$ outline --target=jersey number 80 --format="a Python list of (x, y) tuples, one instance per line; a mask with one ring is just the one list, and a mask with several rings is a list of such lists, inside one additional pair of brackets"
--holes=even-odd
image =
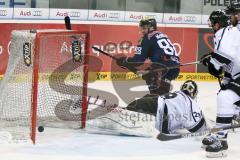
[(163, 49), (166, 55), (167, 54), (173, 56), (176, 54), (175, 46), (174, 48), (173, 45), (171, 43), (169, 39), (161, 38), (163, 39), (159, 39), (157, 42), (159, 46), (159, 47)]

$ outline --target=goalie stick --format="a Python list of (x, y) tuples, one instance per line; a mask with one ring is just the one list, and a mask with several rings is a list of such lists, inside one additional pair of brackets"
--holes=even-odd
[(220, 128), (214, 128), (210, 129), (200, 132), (192, 133), (176, 134), (168, 134), (160, 133), (157, 135), (157, 139), (161, 141), (166, 141), (178, 139), (185, 138), (189, 138), (198, 136), (202, 136), (210, 133), (214, 133), (219, 131), (231, 129), (240, 128), (240, 124), (232, 124), (234, 125), (227, 126)]

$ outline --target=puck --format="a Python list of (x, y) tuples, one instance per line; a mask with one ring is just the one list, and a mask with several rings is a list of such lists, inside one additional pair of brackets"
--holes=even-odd
[(39, 126), (38, 129), (39, 132), (43, 132), (44, 131), (44, 127), (43, 126)]
[(31, 28), (30, 33), (37, 33), (37, 30), (36, 29), (32, 29)]

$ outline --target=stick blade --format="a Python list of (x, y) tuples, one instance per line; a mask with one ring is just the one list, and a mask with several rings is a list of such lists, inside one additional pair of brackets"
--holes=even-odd
[(66, 28), (67, 30), (71, 30), (71, 26), (70, 17), (68, 16), (67, 15), (64, 19)]
[(161, 141), (168, 141), (182, 138), (183, 137), (179, 134), (168, 134), (160, 133), (157, 135), (157, 139)]

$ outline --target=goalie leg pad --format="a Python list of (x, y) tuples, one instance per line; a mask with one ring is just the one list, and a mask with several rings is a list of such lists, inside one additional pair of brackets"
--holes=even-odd
[(156, 116), (158, 104), (158, 95), (154, 95), (148, 94), (143, 97), (130, 103), (126, 108), (127, 110), (143, 113), (150, 114)]

